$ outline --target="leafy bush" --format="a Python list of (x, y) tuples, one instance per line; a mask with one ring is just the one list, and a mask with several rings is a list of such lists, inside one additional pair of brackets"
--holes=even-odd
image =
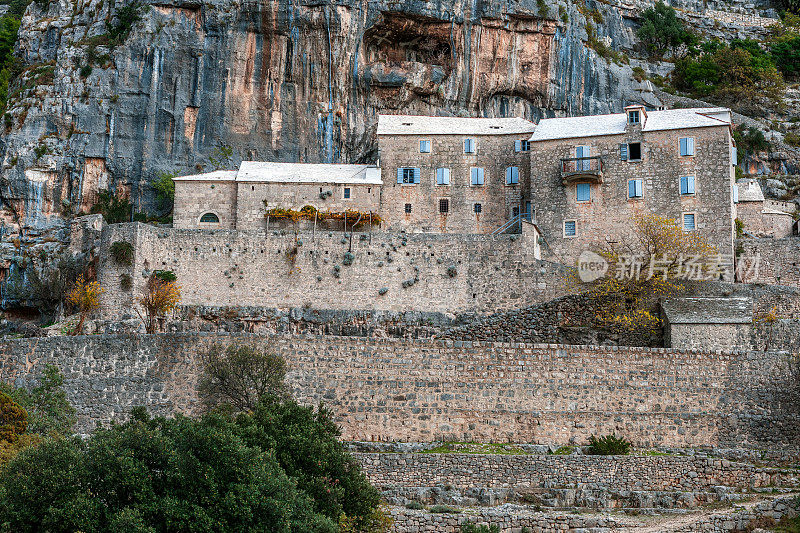
[(126, 241), (118, 241), (111, 244), (110, 249), (110, 254), (116, 263), (120, 265), (128, 266), (132, 265), (133, 261), (134, 249), (132, 244)]
[(167, 270), (155, 270), (153, 273), (153, 277), (162, 281), (169, 282), (174, 282), (178, 279), (176, 275), (173, 271)]
[(641, 26), (637, 31), (637, 35), (644, 45), (651, 57), (663, 57), (667, 51), (671, 51), (673, 56), (677, 56), (679, 49), (683, 46), (689, 47), (696, 44), (697, 38), (687, 29), (682, 21), (677, 18), (675, 9), (659, 0), (654, 6), (648, 8), (641, 14)]
[(118, 9), (112, 22), (107, 23), (108, 36), (114, 45), (124, 42), (130, 33), (133, 27), (141, 18), (143, 7), (137, 0), (133, 2), (124, 4), (120, 9)]
[(588, 453), (591, 455), (627, 455), (631, 449), (631, 443), (624, 438), (617, 437), (613, 434), (608, 435), (597, 438), (594, 435), (590, 436), (589, 441)]
[(763, 107), (760, 103), (760, 98), (765, 97), (778, 106), (782, 105), (783, 79), (769, 55), (761, 49), (757, 41), (733, 39), (730, 45), (716, 41), (704, 42), (698, 54), (678, 60), (673, 73), (673, 82), (677, 88), (688, 92), (696, 97), (705, 98), (734, 107), (745, 112), (758, 112), (763, 114)]
[(741, 163), (746, 153), (765, 151), (769, 150), (771, 146), (769, 142), (764, 135), (762, 131), (751, 126), (749, 127), (742, 126), (733, 130), (733, 137), (737, 147), (737, 163)]
[(160, 172), (151, 185), (162, 208), (167, 209), (171, 212), (173, 208), (175, 193), (175, 185), (173, 180), (175, 177), (175, 173)]
[(788, 131), (784, 137), (784, 142), (792, 146), (800, 146), (800, 135), (794, 131)]
[(795, 76), (800, 75), (800, 35), (795, 35), (794, 37), (777, 41), (771, 45), (770, 51), (774, 62), (784, 75), (791, 76)]
[(120, 289), (126, 292), (131, 290), (133, 284), (133, 280), (130, 274), (125, 273), (120, 276)]
[(430, 507), (428, 511), (432, 513), (443, 514), (460, 514), (462, 510), (446, 505), (438, 504)]
[(25, 409), (28, 415), (27, 432), (47, 437), (61, 437), (70, 435), (76, 422), (75, 409), (69, 402), (62, 387), (65, 379), (56, 365), (47, 364), (38, 380), (38, 384), (30, 390), (23, 388), (16, 388), (6, 383), (0, 383), (0, 392), (5, 394)]
[(106, 430), (100, 429), (86, 441), (76, 438), (47, 441), (21, 453), (0, 472), (0, 521), (8, 530), (22, 533), (38, 531), (251, 531), (332, 533), (337, 530), (335, 520), (313, 510), (315, 502), (288, 477), (270, 450), (245, 442), (238, 423), (220, 416), (207, 417), (198, 421), (183, 417), (150, 419), (138, 410), (132, 421)]
[(405, 505), (406, 508), (412, 510), (424, 510), (425, 506), (421, 503), (417, 501), (411, 501)]
[(252, 411), (257, 406), (259, 399), (267, 396), (282, 397), (286, 395), (287, 391), (284, 381), (286, 372), (286, 363), (282, 357), (262, 351), (246, 345), (231, 345), (224, 349), (214, 344), (205, 355), (203, 375), (199, 387), (199, 394), (202, 401), (210, 409), (227, 403), (237, 411)]
[(108, 224), (127, 222), (131, 218), (132, 206), (128, 199), (119, 198), (113, 193), (107, 190), (101, 190), (98, 194), (98, 201), (89, 211), (94, 214), (102, 214)]

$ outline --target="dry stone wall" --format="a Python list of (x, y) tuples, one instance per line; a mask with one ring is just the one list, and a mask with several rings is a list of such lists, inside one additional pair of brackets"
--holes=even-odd
[[(457, 235), (318, 232), (204, 230), (180, 230), (135, 223), (108, 226), (103, 230), (99, 278), (105, 290), (102, 317), (114, 319), (134, 316), (133, 303), (151, 270), (173, 270), (182, 288), (182, 304), (186, 306), (253, 306), (286, 309), (297, 307), (324, 309), (490, 313), (502, 309), (520, 308), (551, 299), (566, 292), (562, 266), (535, 259), (535, 229), (517, 235)], [(110, 245), (120, 241), (130, 242), (136, 248), (133, 264), (129, 266), (117, 264), (109, 253)], [(123, 290), (122, 278), (131, 275), (133, 282), (129, 290)]]
[(800, 238), (794, 237), (789, 237), (781, 239), (751, 239), (745, 238), (737, 240), (737, 251), (740, 256), (755, 257), (760, 258), (757, 270), (742, 269), (742, 280), (751, 283), (757, 283), (800, 287)]
[(57, 364), (65, 374), (68, 395), (78, 409), (80, 430), (86, 432), (97, 424), (126, 417), (131, 407), (144, 404), (158, 414), (199, 411), (195, 389), (201, 370), (201, 357), (212, 344), (248, 343), (285, 357), (290, 369), (287, 380), (296, 399), (313, 405), (323, 400), (333, 410), (347, 440), (420, 441), (445, 440), (547, 443), (583, 443), (592, 434), (618, 433), (643, 446), (797, 447), (800, 415), (785, 391), (792, 386), (786, 354), (685, 352), (660, 349), (338, 337), (195, 334), (105, 335), (6, 340), (0, 343), (0, 378), (24, 386), (49, 362)]

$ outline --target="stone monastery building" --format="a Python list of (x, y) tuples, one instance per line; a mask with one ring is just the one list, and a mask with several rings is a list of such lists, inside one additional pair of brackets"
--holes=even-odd
[(569, 262), (588, 246), (621, 239), (630, 228), (630, 217), (638, 211), (651, 211), (677, 220), (688, 231), (699, 231), (724, 254), (732, 254), (737, 194), (734, 175), (735, 146), (731, 133), (731, 114), (727, 108), (705, 108), (647, 111), (643, 106), (628, 106), (623, 113), (595, 116), (543, 119), (537, 125), (520, 118), (470, 118), (380, 115), (377, 130), (379, 157), (376, 166), (258, 162), (243, 162), (238, 171), (222, 171), (176, 178), (174, 226), (180, 228), (253, 230), (267, 228), (267, 211), (275, 208), (299, 210), (308, 205), (329, 213), (356, 212), (377, 215), (385, 231), (457, 233), (487, 233), (518, 230), (521, 224), (532, 224), (552, 258)]

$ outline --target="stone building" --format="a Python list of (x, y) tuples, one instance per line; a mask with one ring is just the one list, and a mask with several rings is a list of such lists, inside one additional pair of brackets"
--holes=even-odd
[(378, 213), (380, 209), (381, 183), (379, 168), (366, 165), (338, 165), (262, 162), (244, 161), (238, 171), (222, 171), (175, 178), (175, 203), (173, 225), (178, 228), (254, 230), (266, 228), (268, 210), (276, 208), (299, 210), (309, 205), (323, 212), (339, 213), (349, 211), (364, 213)]
[(793, 215), (795, 211), (794, 205), (787, 202), (765, 199), (759, 181), (752, 179), (743, 179), (736, 183), (737, 191), (736, 216), (741, 222), (743, 230), (747, 236), (760, 237), (784, 238), (792, 235), (794, 220)]
[(540, 121), (530, 139), (531, 179), (530, 197), (535, 211), (535, 219), (553, 259), (571, 264), (583, 250), (630, 238), (631, 217), (639, 212), (651, 212), (674, 219), (688, 231), (700, 231), (723, 254), (733, 254), (734, 224), (733, 188), (735, 179), (730, 110), (721, 108), (681, 109), (648, 112), (642, 106), (628, 106), (624, 113), (582, 117), (545, 119)]
[(664, 320), (665, 346), (683, 350), (693, 349), (704, 350), (752, 350), (753, 300), (747, 297), (689, 297), (667, 299), (660, 304)]
[(389, 229), (412, 231), (452, 233), (487, 233), (496, 230), (509, 220), (525, 210), (524, 192), (530, 189), (530, 179), (527, 140), (535, 128), (533, 123), (520, 118), (470, 118), (380, 115), (377, 132), (380, 163), (384, 183), (381, 214)]

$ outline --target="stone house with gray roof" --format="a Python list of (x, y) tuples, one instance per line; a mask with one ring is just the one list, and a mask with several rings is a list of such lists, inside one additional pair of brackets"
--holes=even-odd
[(540, 121), (530, 139), (531, 182), (530, 199), (535, 209), (535, 219), (545, 242), (544, 253), (559, 262), (573, 263), (582, 251), (631, 238), (631, 218), (638, 213), (651, 212), (674, 219), (687, 231), (699, 231), (723, 254), (733, 254), (734, 226), (734, 182), (735, 145), (732, 138), (730, 110), (721, 108), (683, 109), (648, 111), (643, 106), (629, 106), (621, 113), (598, 116), (544, 119)]

